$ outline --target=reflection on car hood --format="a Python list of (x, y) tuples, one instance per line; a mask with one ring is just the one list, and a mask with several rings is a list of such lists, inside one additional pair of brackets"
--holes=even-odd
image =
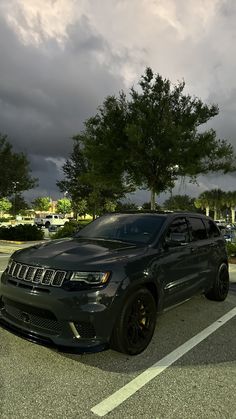
[(72, 239), (68, 239), (56, 240), (40, 245), (35, 246), (15, 252), (13, 258), (17, 261), (25, 264), (51, 267), (68, 270), (78, 269), (82, 265), (105, 264), (120, 260), (129, 257), (134, 257), (139, 254), (144, 252), (144, 247), (138, 245), (116, 241), (96, 239), (87, 239), (76, 238)]

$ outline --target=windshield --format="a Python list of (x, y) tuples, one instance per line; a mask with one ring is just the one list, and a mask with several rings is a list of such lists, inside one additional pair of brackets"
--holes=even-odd
[(109, 214), (99, 218), (85, 227), (79, 232), (77, 233), (75, 237), (80, 238), (89, 238), (111, 240), (118, 240), (126, 242), (145, 244), (152, 242), (157, 233), (159, 232), (162, 225), (165, 220), (165, 216), (153, 214)]

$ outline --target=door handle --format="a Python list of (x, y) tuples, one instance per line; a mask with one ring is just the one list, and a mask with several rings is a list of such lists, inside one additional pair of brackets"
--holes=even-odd
[(199, 249), (196, 247), (191, 247), (190, 249), (192, 253), (194, 253)]

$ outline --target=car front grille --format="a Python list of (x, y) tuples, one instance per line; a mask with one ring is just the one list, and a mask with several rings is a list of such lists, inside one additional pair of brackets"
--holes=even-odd
[(18, 263), (12, 260), (8, 267), (8, 273), (11, 277), (29, 282), (35, 284), (50, 285), (56, 287), (61, 287), (65, 278), (67, 273), (66, 271), (44, 268)]

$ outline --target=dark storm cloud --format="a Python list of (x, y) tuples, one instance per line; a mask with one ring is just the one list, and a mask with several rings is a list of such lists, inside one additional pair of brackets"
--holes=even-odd
[[(16, 150), (26, 152), (31, 163), (32, 175), (39, 178), (39, 187), (27, 193), (28, 198), (38, 194), (59, 194), (55, 182), (63, 175), (60, 169), (61, 163), (57, 165), (51, 161), (47, 161), (46, 157), (58, 158), (67, 158), (72, 148), (71, 137), (82, 129), (84, 120), (94, 114), (106, 95), (116, 93), (123, 85), (121, 78), (112, 75), (109, 68), (109, 62), (119, 61), (119, 57), (114, 57), (110, 51), (109, 46), (102, 37), (93, 32), (88, 20), (85, 16), (75, 24), (68, 27), (68, 40), (63, 47), (55, 41), (49, 41), (38, 47), (21, 43), (18, 37), (7, 25), (3, 19), (0, 20), (0, 49), (1, 53), (0, 68), (0, 132), (8, 135), (11, 142)], [(97, 54), (104, 55), (106, 64), (98, 63)]]
[(55, 41), (50, 41), (39, 47), (22, 44), (17, 37), (2, 19), (0, 23), (0, 48), (1, 52), (0, 73), (0, 131), (8, 134), (13, 145), (28, 152), (44, 156), (61, 157), (66, 157), (71, 148), (70, 136), (79, 132), (82, 128), (84, 120), (95, 113), (97, 107), (107, 94), (117, 93), (122, 86), (122, 80), (112, 75), (107, 65), (100, 64), (95, 54), (105, 54), (109, 64), (109, 46), (100, 36), (93, 32), (86, 17), (82, 17), (76, 24), (68, 28), (68, 40), (63, 47)]

